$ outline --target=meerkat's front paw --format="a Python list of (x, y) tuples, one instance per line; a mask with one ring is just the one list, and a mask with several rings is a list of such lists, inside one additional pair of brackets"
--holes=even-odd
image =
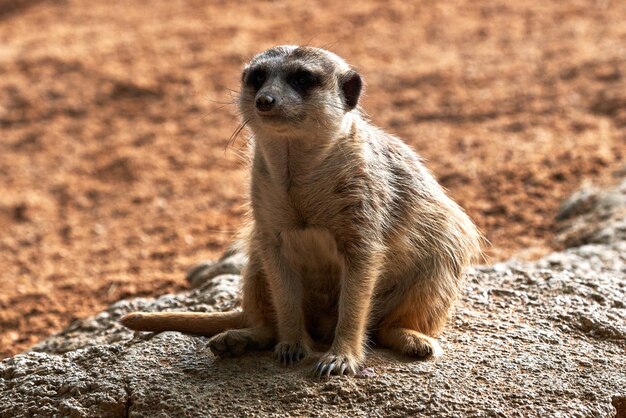
[(332, 374), (341, 376), (344, 375), (354, 375), (361, 369), (361, 361), (358, 357), (351, 354), (341, 354), (329, 352), (322, 356), (316, 365), (313, 371), (313, 375), (319, 377), (327, 376), (328, 377)]
[(285, 342), (281, 342), (276, 345), (275, 351), (277, 358), (278, 362), (283, 365), (292, 365), (300, 361), (309, 355), (311, 351), (308, 344), (304, 342), (289, 343)]

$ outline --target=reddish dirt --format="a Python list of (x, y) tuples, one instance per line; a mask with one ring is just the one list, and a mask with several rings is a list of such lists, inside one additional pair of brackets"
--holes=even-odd
[(531, 259), (553, 248), (554, 217), (560, 201), (587, 180), (610, 182), (626, 151), (626, 1), (513, 2), (419, 1), (353, 1), (347, 6), (334, 1), (300, 2), (109, 1), (105, 2), (0, 0), (0, 345), (0, 357), (13, 355), (68, 324), (73, 318), (86, 316), (121, 298), (185, 289), (184, 270), (199, 260), (217, 257), (232, 237), (242, 215), (246, 185), (243, 135), (229, 151), (224, 148), (237, 123), (231, 89), (237, 90), (240, 66), (253, 54), (275, 44), (304, 43), (331, 48), (357, 66), (369, 85), (363, 105), (375, 123), (405, 139), (422, 154), (435, 174), (478, 223), (494, 246), (488, 251), (493, 261), (514, 255)]

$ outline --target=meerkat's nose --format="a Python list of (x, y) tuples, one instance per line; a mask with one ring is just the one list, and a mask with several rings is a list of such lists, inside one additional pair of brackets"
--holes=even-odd
[(275, 101), (274, 97), (267, 93), (263, 93), (256, 98), (256, 103), (255, 101), (256, 107), (257, 109), (264, 112), (272, 109), (275, 103)]

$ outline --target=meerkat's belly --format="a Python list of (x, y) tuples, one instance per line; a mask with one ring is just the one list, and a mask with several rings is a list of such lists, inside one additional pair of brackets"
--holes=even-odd
[(323, 340), (332, 339), (337, 319), (337, 311), (341, 285), (342, 258), (338, 251), (334, 237), (327, 230), (310, 228), (299, 230), (293, 230), (281, 233), (282, 241), (282, 254), (291, 266), (297, 273), (302, 281), (303, 289), (303, 308), (306, 318), (308, 332), (315, 338)]

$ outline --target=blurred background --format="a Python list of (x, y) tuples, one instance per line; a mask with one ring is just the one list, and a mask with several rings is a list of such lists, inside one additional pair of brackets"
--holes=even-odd
[(0, 0), (0, 358), (13, 355), (68, 324), (74, 318), (90, 315), (119, 298), (159, 294), (186, 288), (184, 271), (199, 260), (217, 258), (231, 240), (243, 214), (246, 193), (245, 134), (226, 151), (227, 140), (239, 124), (234, 104), (242, 65), (254, 54), (276, 44), (308, 44), (333, 50), (358, 68), (368, 86), (362, 104), (374, 123), (409, 142), (425, 159), (439, 180), (478, 223), (493, 245), (489, 250), (490, 262), (510, 257), (535, 258), (556, 248), (554, 217), (561, 201), (585, 182), (610, 183), (625, 167), (626, 135), (626, 2), (622, 1), (415, 1), (353, 0), (346, 5), (335, 1), (161, 1)]

